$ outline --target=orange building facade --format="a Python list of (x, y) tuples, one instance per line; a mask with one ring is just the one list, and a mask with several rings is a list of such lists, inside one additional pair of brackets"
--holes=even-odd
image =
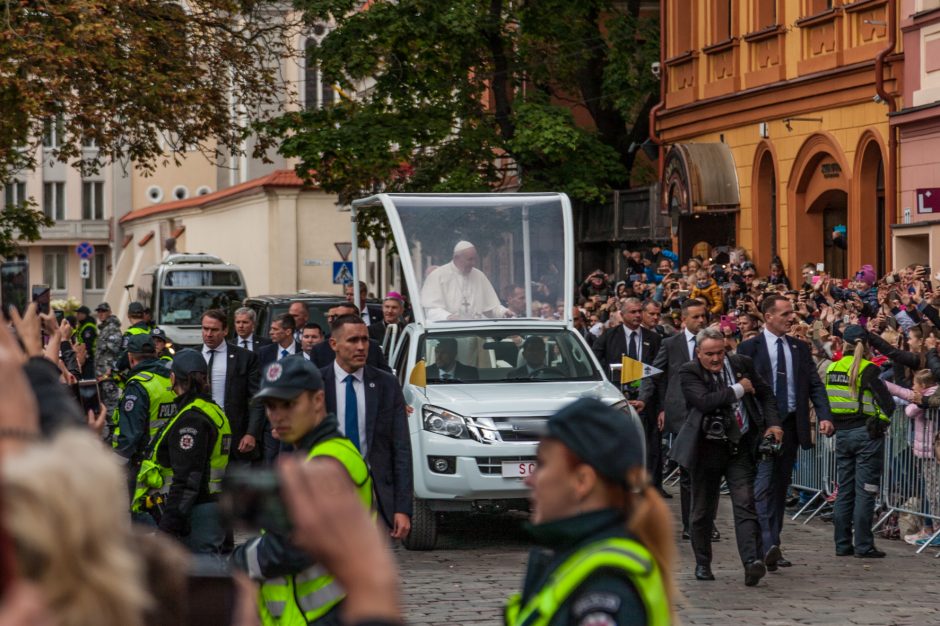
[[(891, 266), (891, 225), (898, 221), (896, 144), (888, 116), (898, 108), (903, 70), (902, 42), (899, 37), (897, 0), (662, 0), (662, 103), (653, 111), (653, 132), (663, 151), (660, 211), (670, 214), (682, 259), (706, 242), (712, 246), (739, 246), (745, 248), (765, 274), (773, 257), (780, 256), (790, 277), (798, 277), (802, 263), (823, 263), (834, 276), (849, 277), (863, 264), (872, 264), (879, 273)], [(833, 245), (832, 232), (844, 225), (847, 247)]]

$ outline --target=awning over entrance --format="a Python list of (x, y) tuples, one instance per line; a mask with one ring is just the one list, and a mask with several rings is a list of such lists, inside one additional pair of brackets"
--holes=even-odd
[(727, 143), (706, 143), (674, 144), (666, 155), (664, 164), (660, 208), (661, 213), (674, 216), (705, 212), (709, 213), (738, 211), (740, 207), (738, 180), (733, 156)]

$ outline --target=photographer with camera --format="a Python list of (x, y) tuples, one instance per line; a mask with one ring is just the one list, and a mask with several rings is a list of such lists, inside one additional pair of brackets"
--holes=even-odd
[(834, 432), (826, 390), (814, 366), (809, 345), (788, 335), (796, 318), (791, 300), (781, 295), (768, 295), (760, 305), (765, 323), (763, 331), (755, 337), (741, 343), (737, 353), (751, 358), (758, 374), (773, 387), (783, 436), (779, 454), (771, 454), (759, 462), (755, 487), (755, 499), (761, 526), (764, 560), (769, 571), (775, 571), (778, 567), (788, 567), (792, 564), (782, 556), (780, 536), (785, 508), (786, 495), (790, 484), (799, 446), (808, 449), (813, 447), (812, 428), (809, 412), (810, 401), (815, 408), (820, 433), (830, 437)]
[(880, 368), (867, 359), (870, 353), (868, 332), (859, 325), (848, 325), (843, 332), (843, 357), (828, 367), (825, 384), (836, 431), (836, 458), (839, 489), (834, 507), (835, 545), (837, 557), (853, 555), (858, 558), (883, 558), (885, 553), (875, 548), (872, 527), (875, 499), (879, 492), (884, 458), (884, 436), (895, 408), (894, 400), (880, 377)]
[(760, 551), (761, 543), (760, 529), (754, 498), (754, 486), (759, 441), (770, 434), (779, 443), (784, 434), (780, 427), (773, 390), (758, 375), (750, 358), (740, 355), (726, 355), (724, 338), (720, 330), (709, 327), (700, 331), (696, 337), (696, 359), (685, 364), (679, 369), (679, 379), (688, 414), (673, 446), (671, 458), (690, 472), (692, 504), (690, 520), (692, 549), (696, 560), (695, 577), (699, 580), (714, 580), (711, 568), (711, 530), (717, 509), (722, 478), (726, 479), (730, 491), (738, 550), (745, 570), (745, 585), (754, 587), (765, 574), (766, 568)]

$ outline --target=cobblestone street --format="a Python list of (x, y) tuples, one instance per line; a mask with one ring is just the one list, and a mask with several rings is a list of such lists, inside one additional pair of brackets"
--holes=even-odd
[[(919, 625), (940, 623), (940, 596), (928, 590), (940, 571), (940, 559), (933, 559), (933, 549), (916, 556), (913, 547), (898, 541), (880, 540), (877, 545), (889, 555), (882, 561), (835, 557), (831, 537), (832, 525), (814, 520), (809, 525), (787, 521), (785, 554), (795, 565), (767, 575), (756, 588), (746, 588), (734, 543), (729, 499), (723, 496), (718, 524), (723, 539), (715, 545), (714, 582), (699, 582), (694, 579), (691, 551), (683, 544), (677, 578), (680, 591), (679, 613), (682, 624), (764, 624), (786, 626), (793, 624), (818, 624)], [(520, 525), (510, 518), (491, 519), (474, 517), (450, 521), (437, 551), (420, 553), (401, 550), (397, 552), (402, 570), (405, 607), (409, 624), (500, 624), (504, 598), (519, 587), (528, 550)], [(677, 513), (678, 496), (669, 501)]]

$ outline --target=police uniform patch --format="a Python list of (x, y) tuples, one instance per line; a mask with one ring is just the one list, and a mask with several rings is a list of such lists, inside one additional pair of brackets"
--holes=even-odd
[(573, 614), (578, 617), (599, 611), (613, 614), (617, 612), (621, 605), (621, 598), (615, 594), (603, 592), (592, 592), (584, 595), (576, 600), (572, 607)]
[(266, 374), (266, 378), (268, 382), (274, 382), (279, 379), (281, 375), (283, 370), (280, 364), (275, 362), (271, 364), (267, 370)]
[(183, 450), (189, 450), (193, 448), (195, 441), (194, 436), (190, 434), (183, 434), (180, 439), (180, 448)]
[(133, 410), (135, 403), (135, 399), (131, 398), (126, 400), (124, 404), (124, 408), (125, 412), (129, 412)]
[(579, 626), (616, 626), (617, 622), (611, 614), (604, 612), (596, 612), (584, 616), (578, 623)]

